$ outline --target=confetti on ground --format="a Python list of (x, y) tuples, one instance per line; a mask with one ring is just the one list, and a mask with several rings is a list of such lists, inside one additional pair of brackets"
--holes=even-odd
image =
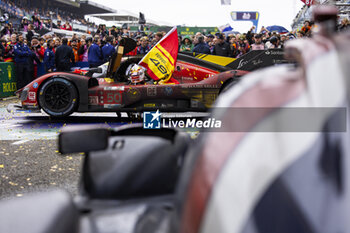
[(16, 183), (11, 181), (7, 182), (12, 186), (18, 186), (18, 183)]

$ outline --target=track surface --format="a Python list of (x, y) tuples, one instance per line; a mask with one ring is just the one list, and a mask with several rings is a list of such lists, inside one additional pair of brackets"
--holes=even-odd
[[(32, 192), (45, 191), (58, 188), (62, 188), (74, 195), (78, 192), (78, 185), (81, 167), (84, 156), (83, 154), (73, 154), (64, 156), (58, 153), (57, 148), (57, 138), (59, 133), (62, 128), (72, 125), (101, 125), (114, 128), (121, 125), (133, 123), (130, 119), (123, 117), (121, 120), (117, 118), (115, 113), (93, 113), (73, 114), (72, 116), (62, 119), (52, 119), (43, 113), (14, 112), (10, 113), (7, 110), (7, 105), (16, 103), (18, 101), (14, 99), (12, 100), (0, 100), (0, 199), (5, 199), (19, 197)], [(198, 135), (195, 129), (189, 132), (194, 135)], [(198, 114), (199, 117), (204, 114)]]

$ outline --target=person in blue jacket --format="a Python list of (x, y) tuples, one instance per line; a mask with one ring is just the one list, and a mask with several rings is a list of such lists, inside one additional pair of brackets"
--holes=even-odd
[(28, 61), (28, 59), (32, 56), (32, 52), (29, 47), (25, 44), (23, 42), (24, 40), (23, 35), (19, 35), (18, 38), (18, 42), (14, 47), (14, 53), (15, 69), (17, 80), (17, 89), (20, 89), (27, 85), (33, 79), (30, 76)]
[(210, 53), (210, 48), (204, 41), (204, 37), (200, 35), (200, 37), (199, 35), (197, 39), (198, 41), (198, 42), (195, 46), (193, 50), (193, 52), (204, 54), (210, 54), (211, 52)]
[(48, 46), (46, 50), (45, 50), (43, 62), (44, 63), (46, 72), (50, 72), (54, 71), (55, 65), (55, 54), (53, 50), (54, 46), (54, 41), (50, 39), (47, 43)]
[(103, 62), (107, 62), (112, 55), (113, 55), (115, 51), (115, 48), (112, 44), (111, 46), (112, 38), (113, 37), (108, 36), (106, 39), (106, 43), (102, 48)]
[(102, 64), (103, 64), (103, 58), (101, 49), (99, 45), (100, 43), (100, 39), (98, 38), (94, 38), (93, 44), (90, 47), (88, 53), (88, 61), (90, 68), (97, 67)]

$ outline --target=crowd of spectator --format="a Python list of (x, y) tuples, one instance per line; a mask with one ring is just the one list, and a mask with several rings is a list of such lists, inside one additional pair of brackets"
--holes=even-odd
[(276, 32), (269, 32), (266, 28), (262, 27), (259, 33), (254, 33), (255, 27), (254, 25), (247, 33), (237, 34), (230, 34), (226, 35), (222, 33), (204, 35), (198, 31), (193, 37), (186, 36), (181, 40), (180, 49), (181, 52), (192, 52), (210, 54), (229, 57), (238, 58), (252, 50), (260, 50), (276, 48), (283, 48), (284, 44), (287, 40), (299, 37), (310, 36), (311, 31), (310, 22), (306, 22), (304, 27), (300, 30), (294, 33), (280, 34)]
[[(56, 8), (49, 7), (43, 8), (36, 8), (32, 7), (30, 8), (20, 1), (16, 1), (16, 3), (10, 0), (2, 0), (0, 3), (0, 7), (3, 11), (8, 13), (11, 18), (17, 18), (22, 20), (21, 25), (25, 25), (24, 30), (28, 26), (31, 21), (34, 25), (36, 29), (48, 28), (46, 29), (56, 28), (68, 30), (72, 30), (72, 23), (82, 25), (88, 26), (93, 28), (95, 25), (88, 22), (80, 15), (76, 14)], [(72, 22), (66, 27), (67, 22)], [(61, 21), (63, 23), (61, 26)]]
[[(310, 21), (306, 20), (301, 28), (292, 32), (281, 34), (274, 31), (270, 32), (263, 26), (258, 33), (254, 33), (255, 29), (254, 25), (247, 33), (237, 34), (230, 34), (226, 35), (222, 33), (210, 34), (205, 35), (199, 32), (195, 35), (191, 37), (190, 36), (186, 36), (180, 39), (179, 51), (184, 52), (191, 52), (209, 54), (238, 58), (252, 50), (260, 50), (278, 48), (283, 48), (286, 41), (297, 38), (307, 37), (311, 37), (313, 29), (316, 26)], [(338, 26), (338, 31), (350, 28), (350, 23), (348, 18), (343, 18)]]
[[(5, 23), (0, 33), (0, 61), (7, 62), (14, 62), (18, 83), (17, 88), (20, 89), (37, 77), (38, 70), (38, 66), (44, 67), (45, 72), (62, 71), (69, 71), (78, 62), (84, 62), (90, 67), (96, 67), (108, 61), (111, 56), (114, 52), (115, 48), (124, 37), (128, 37), (134, 39), (138, 46), (127, 55), (147, 54), (151, 49), (167, 32), (148, 33), (142, 32), (132, 32), (126, 27), (118, 28), (114, 26), (108, 29), (105, 25), (99, 25), (96, 31), (87, 36), (74, 34), (68, 38), (49, 33), (41, 36), (37, 36), (39, 31), (44, 27), (52, 26), (52, 27), (71, 31), (73, 28), (67, 20), (63, 25), (59, 19), (56, 24), (44, 20), (38, 15), (34, 15), (29, 18), (24, 16), (18, 28), (14, 28), (11, 23)], [(253, 26), (247, 33), (237, 34), (230, 34), (226, 35), (222, 33), (204, 35), (199, 32), (193, 36), (179, 37), (179, 51), (184, 52), (193, 52), (238, 58), (252, 50), (259, 50), (275, 48), (283, 48), (285, 41), (295, 38), (311, 36), (313, 26), (312, 22), (306, 21), (304, 25), (300, 30), (285, 34), (280, 34), (276, 32), (270, 32), (266, 28), (262, 27), (259, 33), (254, 33), (255, 29)], [(343, 30), (348, 27), (349, 21), (344, 20), (339, 26), (339, 30)]]
[[(40, 24), (35, 24), (35, 16), (32, 19), (24, 18), (19, 28), (13, 28), (12, 23), (5, 23), (1, 31), (0, 56), (0, 62), (14, 62), (17, 79), (17, 88), (20, 89), (36, 78), (38, 71), (38, 66), (44, 67), (45, 72), (62, 71), (69, 71), (75, 66), (77, 62), (83, 62), (90, 67), (96, 67), (108, 61), (114, 52), (115, 48), (124, 37), (133, 38), (137, 43), (137, 47), (127, 55), (145, 54), (167, 33), (163, 32), (145, 34), (140, 32), (132, 32), (127, 28), (118, 28), (114, 26), (108, 30), (105, 25), (100, 25), (96, 31), (90, 35), (83, 35), (79, 36), (73, 32), (73, 36), (61, 36), (50, 33), (40, 36), (36, 33), (40, 28)], [(58, 25), (61, 29), (70, 30), (68, 22), (65, 29), (63, 25)]]

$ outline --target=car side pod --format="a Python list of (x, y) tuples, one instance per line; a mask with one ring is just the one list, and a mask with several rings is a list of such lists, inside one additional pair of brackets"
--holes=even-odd
[(85, 125), (87, 126), (73, 126), (67, 127), (62, 129), (62, 131), (59, 135), (58, 145), (60, 154), (65, 154), (83, 152), (88, 152), (102, 150), (106, 149), (108, 146), (108, 139), (111, 133), (109, 129), (103, 127), (91, 126)]

